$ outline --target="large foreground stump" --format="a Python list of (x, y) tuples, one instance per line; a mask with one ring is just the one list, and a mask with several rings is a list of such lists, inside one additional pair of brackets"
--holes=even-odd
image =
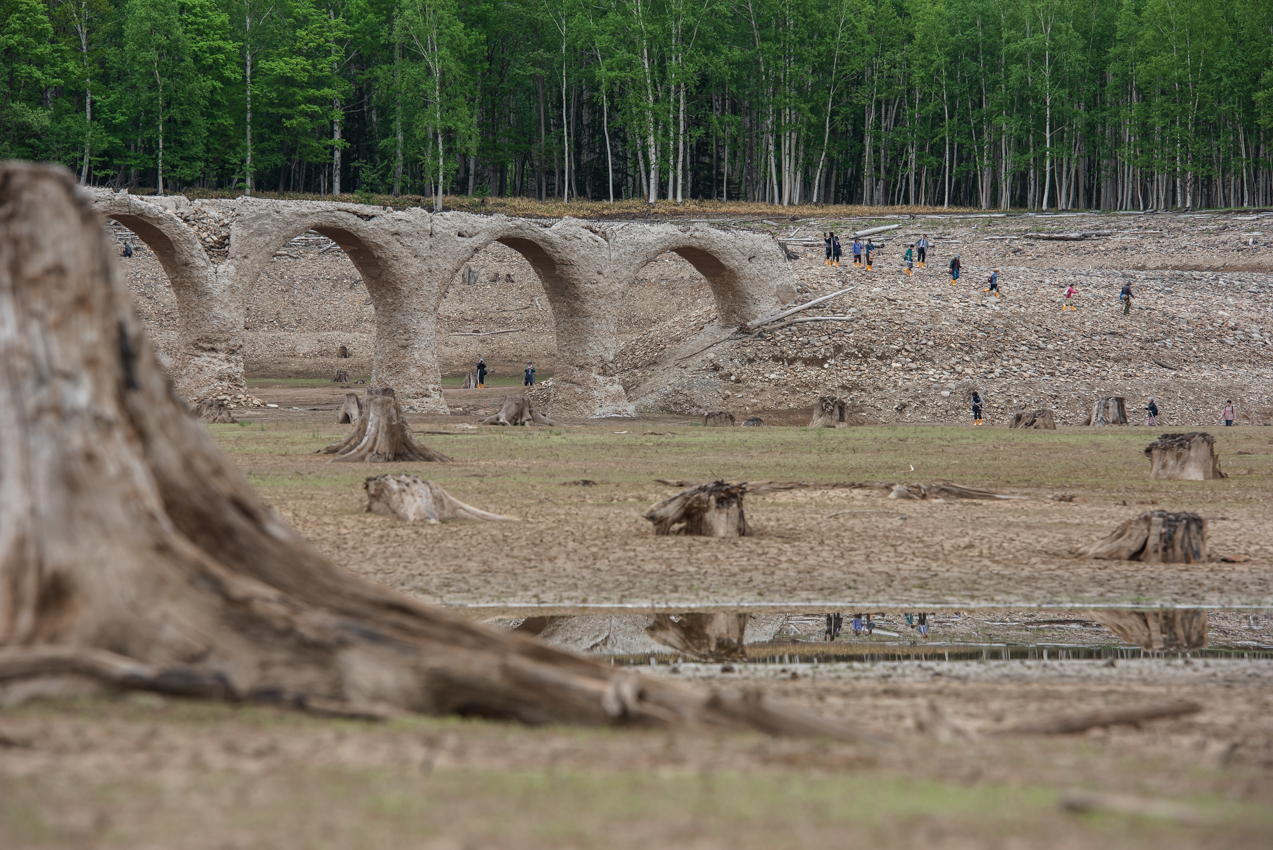
[(362, 404), (359, 396), (355, 393), (347, 393), (344, 401), (338, 415), (338, 424), (346, 424), (357, 426), (362, 418)]
[(1150, 478), (1168, 480), (1212, 480), (1226, 477), (1220, 468), (1219, 458), (1214, 452), (1214, 437), (1206, 432), (1164, 434), (1144, 449), (1144, 453), (1151, 462)]
[(1125, 397), (1109, 397), (1107, 398), (1099, 398), (1095, 402), (1087, 424), (1091, 426), (1099, 426), (1128, 425), (1125, 403)]
[(1014, 412), (1009, 428), (1047, 430), (1056, 430), (1056, 424), (1054, 416), (1050, 410), (1042, 409), (1035, 410), (1025, 410)]
[(704, 414), (703, 423), (704, 427), (732, 427), (736, 425), (736, 420), (732, 413), (728, 411), (712, 411)]
[(1150, 563), (1204, 563), (1207, 556), (1207, 531), (1206, 520), (1197, 514), (1189, 512), (1174, 513), (1163, 511), (1150, 511), (1125, 522), (1106, 537), (1079, 549), (1077, 553), (1080, 557), (1107, 560), (1129, 560)]
[(73, 174), (51, 166), (0, 164), (0, 418), (0, 702), (15, 693), (126, 688), (289, 705), (318, 711), (381, 717), (403, 711), (507, 717), (533, 723), (637, 724), (761, 729), (768, 732), (856, 737), (844, 728), (764, 698), (654, 681), (480, 625), (463, 616), (437, 609), (336, 567), (276, 517), (218, 451), (209, 433), (176, 399), (135, 314), (101, 222), (77, 191)]
[(405, 419), (393, 388), (367, 387), (365, 408), (354, 432), (344, 440), (327, 446), (319, 452), (336, 455), (335, 461), (364, 462), (374, 463), (419, 461), (428, 462), (448, 462), (450, 458), (418, 443)]
[(652, 624), (646, 628), (646, 633), (656, 642), (701, 659), (712, 661), (736, 660), (745, 658), (744, 637), (749, 614), (708, 613), (690, 613), (680, 615), (654, 614)]
[(743, 506), (743, 498), (747, 490), (747, 483), (731, 484), (719, 480), (714, 482), (697, 485), (652, 506), (644, 517), (654, 524), (656, 535), (679, 534), (722, 538), (748, 536), (752, 533), (746, 521)]
[(406, 521), (422, 521), (434, 524), (457, 520), (511, 520), (515, 518), (495, 514), (478, 509), (457, 500), (435, 482), (422, 480), (415, 476), (403, 474), (386, 474), (365, 479), (364, 488), (368, 497), (367, 511), (397, 518)]
[(555, 426), (559, 424), (535, 410), (530, 399), (523, 395), (510, 395), (505, 397), (500, 410), (495, 414), (480, 421), (480, 425), (522, 426), (533, 424), (538, 424), (548, 426)]
[(1145, 611), (1117, 610), (1102, 609), (1088, 612), (1089, 617), (1124, 640), (1149, 650), (1192, 650), (1206, 648), (1208, 641), (1208, 623), (1206, 611), (1202, 609), (1172, 609)]

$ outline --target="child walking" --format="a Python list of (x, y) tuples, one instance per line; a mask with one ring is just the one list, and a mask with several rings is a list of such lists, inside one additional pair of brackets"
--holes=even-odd
[(1068, 310), (1076, 311), (1076, 307), (1074, 305), (1073, 296), (1077, 294), (1078, 290), (1071, 284), (1067, 286), (1064, 292), (1063, 311)]
[(913, 272), (913, 267), (914, 243), (911, 243), (907, 248), (904, 255), (905, 273), (908, 276), (912, 276)]
[(980, 426), (983, 424), (982, 412), (983, 406), (983, 401), (978, 391), (974, 390), (972, 395), (971, 402), (972, 412), (974, 416), (974, 426)]
[(866, 270), (871, 272), (873, 261), (873, 253), (875, 249), (871, 239), (868, 238), (864, 249), (866, 260)]
[(993, 293), (996, 298), (1000, 298), (1000, 293), (998, 283), (1000, 269), (995, 268), (992, 273), (989, 279), (987, 288), (982, 292), (987, 293)]
[(961, 272), (961, 266), (960, 255), (956, 254), (952, 259), (949, 266), (951, 277), (951, 285), (956, 286)]
[(825, 263), (828, 267), (832, 265), (832, 258), (833, 254), (832, 249), (832, 234), (828, 232), (829, 233), (824, 234), (825, 254)]
[(859, 238), (855, 237), (851, 248), (855, 267), (861, 267), (862, 263), (862, 245)]

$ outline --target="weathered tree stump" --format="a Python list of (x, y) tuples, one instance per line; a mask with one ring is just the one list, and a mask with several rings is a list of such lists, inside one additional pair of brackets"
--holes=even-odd
[(1105, 538), (1077, 550), (1078, 557), (1107, 560), (1128, 560), (1149, 563), (1204, 563), (1207, 556), (1207, 531), (1206, 520), (1197, 514), (1189, 512), (1174, 513), (1151, 510), (1123, 523)]
[(471, 370), (466, 372), (460, 389), (473, 389), (478, 388), (478, 379), (476, 371)]
[(320, 453), (337, 455), (336, 461), (379, 463), (416, 461), (435, 462), (448, 462), (450, 458), (418, 443), (405, 420), (393, 388), (367, 387), (363, 414), (352, 433), (346, 439), (323, 448)]
[(704, 415), (703, 420), (704, 427), (733, 427), (736, 423), (735, 417), (729, 411), (713, 411)]
[(646, 633), (657, 642), (697, 658), (712, 661), (738, 660), (745, 658), (744, 637), (749, 614), (709, 613), (694, 613), (675, 615), (655, 613), (653, 617), (653, 623), (646, 628)]
[(1050, 410), (1042, 409), (1024, 410), (1015, 412), (1008, 427), (1012, 428), (1046, 430), (1056, 430), (1056, 424), (1054, 416)]
[(1142, 611), (1101, 609), (1088, 612), (1090, 618), (1128, 642), (1149, 650), (1191, 650), (1205, 648), (1208, 643), (1208, 621), (1205, 609), (1170, 609)]
[(471, 286), (478, 284), (480, 277), (480, 269), (470, 266), (464, 266), (461, 277), (463, 284)]
[(459, 520), (511, 520), (515, 518), (483, 511), (455, 499), (439, 485), (431, 481), (424, 481), (415, 476), (403, 474), (386, 474), (365, 479), (364, 488), (368, 497), (367, 511), (393, 517), (409, 522), (420, 521), (436, 524), (440, 522)]
[(764, 422), (762, 418), (758, 417), (750, 417), (742, 423), (742, 427), (760, 427), (764, 426)]
[(844, 727), (763, 698), (652, 680), (481, 625), (464, 616), (435, 608), (334, 566), (259, 501), (240, 473), (220, 453), (209, 433), (177, 401), (135, 314), (101, 222), (64, 168), (20, 163), (0, 164), (0, 317), (0, 495), (3, 499), (0, 526), (0, 703), (8, 696), (79, 689), (144, 689), (209, 698), (270, 703), (328, 713), (381, 717), (403, 712), (504, 717), (532, 723), (630, 724), (714, 727), (858, 738)]
[(347, 346), (342, 344), (338, 348), (336, 354), (337, 358), (344, 359), (351, 357)]
[(331, 380), (332, 383), (350, 383), (350, 378), (346, 369), (337, 369), (334, 374)]
[(731, 484), (719, 480), (714, 482), (697, 485), (652, 506), (644, 517), (654, 523), (656, 535), (679, 534), (722, 538), (748, 536), (752, 533), (746, 521), (743, 506), (743, 498), (747, 490), (747, 483)]
[(200, 402), (196, 405), (194, 413), (202, 420), (210, 424), (233, 424), (237, 421), (232, 414), (232, 410), (226, 401), (218, 399), (209, 399)]
[(477, 424), (484, 425), (521, 426), (537, 424), (548, 426), (555, 426), (559, 424), (535, 410), (530, 399), (522, 395), (510, 395), (505, 397), (500, 410), (495, 414), (482, 420)]
[(1120, 425), (1126, 426), (1128, 422), (1126, 413), (1125, 398), (1121, 397), (1097, 398), (1089, 416), (1087, 424), (1094, 427)]
[(1214, 437), (1206, 432), (1164, 434), (1144, 449), (1144, 453), (1151, 462), (1150, 478), (1165, 480), (1212, 480), (1226, 477), (1220, 468), (1219, 458), (1214, 452)]
[(348, 424), (353, 426), (357, 426), (362, 418), (363, 411), (361, 401), (357, 393), (347, 393), (343, 404), (339, 412), (338, 420), (338, 424)]
[(824, 396), (819, 398), (815, 404), (810, 424), (810, 428), (825, 428), (844, 427), (846, 422), (846, 407), (847, 403), (844, 399), (828, 396)]

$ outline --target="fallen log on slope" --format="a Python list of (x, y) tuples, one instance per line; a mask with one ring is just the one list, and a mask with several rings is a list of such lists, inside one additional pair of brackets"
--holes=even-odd
[(1029, 239), (1049, 241), (1082, 241), (1093, 238), (1107, 237), (1113, 235), (1113, 231), (1105, 230), (1107, 231), (1098, 231), (1071, 233), (1060, 234), (1058, 233), (1030, 233), (1024, 234), (1025, 238)]
[(135, 313), (100, 220), (65, 169), (21, 163), (0, 164), (0, 314), (11, 318), (0, 326), (0, 492), (4, 498), (0, 583), (6, 594), (0, 613), (0, 697), (57, 690), (69, 675), (110, 688), (149, 689), (215, 699), (252, 701), (327, 713), (380, 717), (409, 712), (497, 717), (536, 723), (724, 728), (861, 740), (852, 730), (765, 697), (654, 681), (478, 624), (364, 579), (329, 562), (263, 503), (176, 398)]
[(1136, 725), (1150, 720), (1179, 717), (1197, 713), (1202, 710), (1202, 705), (1194, 701), (1174, 701), (1172, 702), (1121, 709), (1106, 710), (1058, 716), (1025, 722), (992, 730), (995, 734), (1016, 735), (1057, 735), (1082, 733), (1091, 729), (1122, 725)]
[(516, 519), (481, 510), (459, 501), (435, 482), (422, 480), (415, 476), (403, 474), (386, 474), (365, 479), (364, 486), (368, 499), (366, 511), (394, 517), (407, 522), (422, 521), (433, 524), (457, 520), (496, 521)]

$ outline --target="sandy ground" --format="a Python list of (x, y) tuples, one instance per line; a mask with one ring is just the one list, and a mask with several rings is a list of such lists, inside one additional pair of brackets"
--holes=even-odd
[[(1226, 479), (1208, 482), (1149, 481), (1142, 449), (1158, 433), (1146, 428), (1017, 432), (1002, 428), (928, 427), (705, 429), (673, 418), (525, 429), (461, 428), (497, 405), (503, 391), (488, 391), (486, 407), (475, 393), (472, 414), (415, 420), (425, 442), (455, 459), (450, 465), (396, 464), (373, 468), (334, 463), (313, 451), (345, 432), (332, 423), (340, 389), (256, 389), (258, 396), (281, 405), (243, 426), (213, 426), (222, 445), (278, 512), (340, 565), (430, 602), (469, 607), (478, 615), (725, 609), (777, 612), (843, 610), (1066, 608), (1134, 603), (1273, 608), (1273, 548), (1268, 501), (1273, 497), (1273, 448), (1265, 428), (1215, 430)], [(876, 488), (799, 490), (748, 499), (747, 512), (757, 536), (732, 541), (654, 536), (643, 515), (650, 505), (677, 492), (654, 479), (716, 479), (791, 480), (823, 483), (951, 481), (1029, 498), (1003, 502), (896, 502)], [(1209, 519), (1211, 554), (1241, 562), (1158, 566), (1074, 559), (1070, 552), (1146, 509), (1195, 510)], [(515, 523), (412, 525), (364, 512), (363, 477), (404, 470), (438, 481), (458, 498), (490, 511), (521, 518)]]

